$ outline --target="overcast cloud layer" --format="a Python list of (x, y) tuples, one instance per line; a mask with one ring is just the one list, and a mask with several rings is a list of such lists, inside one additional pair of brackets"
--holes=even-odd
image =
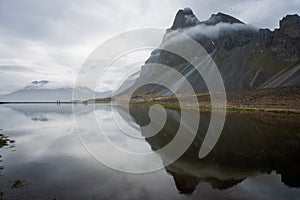
[(26, 86), (37, 80), (50, 80), (49, 87), (63, 87), (72, 85), (77, 73), (87, 56), (100, 44), (107, 39), (121, 32), (141, 28), (153, 27), (170, 28), (177, 10), (188, 6), (192, 9), (199, 20), (206, 20), (212, 13), (223, 12), (229, 14), (249, 24), (260, 27), (273, 29), (277, 27), (280, 19), (287, 14), (300, 13), (300, 0), (222, 0), (147, 0), (143, 1), (139, 0), (123, 1), (114, 0), (96, 1), (83, 1), (75, 0), (65, 1), (54, 0), (50, 1), (20, 0), (0, 0), (0, 95)]

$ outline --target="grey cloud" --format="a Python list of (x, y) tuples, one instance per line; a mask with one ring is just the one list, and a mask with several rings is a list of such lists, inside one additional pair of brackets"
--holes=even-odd
[(219, 12), (223, 12), (233, 16), (243, 21), (248, 24), (251, 24), (257, 27), (268, 28), (273, 29), (279, 26), (279, 20), (287, 14), (298, 13), (300, 12), (300, 0), (280, 1), (282, 0), (243, 0), (239, 1), (235, 0), (227, 0), (223, 1), (215, 0), (208, 0), (200, 1), (188, 0), (188, 5), (192, 8), (199, 19), (204, 20), (208, 18), (211, 14)]
[[(121, 32), (139, 28), (152, 27), (166, 28), (170, 27), (178, 10), (187, 6), (192, 8), (195, 14), (201, 21), (208, 19), (212, 13), (223, 12), (232, 15), (248, 24), (252, 24), (257, 27), (263, 27), (274, 28), (278, 26), (278, 20), (288, 13), (300, 13), (300, 0), (290, 0), (289, 2), (278, 0), (227, 0), (223, 1), (215, 0), (167, 0), (163, 1), (159, 0), (143, 1), (138, 0), (124, 1), (115, 0), (99, 1), (82, 1), (78, 0), (70, 1), (55, 0), (51, 1), (20, 0), (14, 1), (0, 0), (0, 62), (1, 66), (0, 83), (0, 89), (7, 90), (27, 85), (33, 80), (49, 80), (56, 83), (58, 79), (65, 83), (68, 79), (70, 87), (81, 65), (89, 54), (100, 44), (107, 39)], [(19, 65), (30, 66), (28, 69), (15, 67)], [(23, 81), (15, 81), (16, 78)], [(30, 72), (31, 68), (34, 72)]]
[(42, 80), (40, 81), (32, 81), (32, 83), (30, 84), (37, 85), (44, 85), (49, 83), (51, 81), (46, 80)]
[(257, 30), (257, 28), (253, 26), (249, 25), (241, 24), (233, 24), (223, 23), (219, 23), (216, 25), (212, 26), (208, 26), (204, 24), (201, 24), (194, 27), (188, 28), (185, 30), (183, 31), (188, 35), (193, 36), (193, 35), (201, 33), (208, 36), (213, 37), (218, 37), (221, 31), (226, 30), (235, 30), (250, 29)]
[(13, 1), (5, 0), (0, 2), (0, 26), (2, 30), (2, 34), (33, 41), (39, 41), (54, 46), (68, 45), (76, 43), (92, 36), (97, 33), (102, 35), (98, 27), (105, 27), (107, 32), (114, 27), (106, 17), (101, 15), (101, 10), (99, 10), (99, 15), (90, 15), (80, 11), (86, 9), (87, 11), (90, 7), (94, 7), (89, 3), (85, 3), (81, 1), (61, 1), (59, 0), (39, 2), (34, 0), (26, 0)]
[(24, 88), (27, 89), (34, 89), (45, 88), (46, 85), (50, 83), (50, 81), (46, 80), (42, 80), (38, 81), (40, 80), (34, 80), (36, 81), (32, 81), (31, 84), (30, 84)]
[(31, 72), (33, 71), (29, 68), (24, 66), (8, 65), (2, 65), (4, 66), (0, 66), (0, 71), (20, 71), (27, 72)]

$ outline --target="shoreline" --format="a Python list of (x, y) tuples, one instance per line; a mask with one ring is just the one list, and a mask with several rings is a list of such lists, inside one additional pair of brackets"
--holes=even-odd
[[(250, 112), (265, 112), (272, 113), (295, 114), (300, 114), (300, 86), (288, 86), (290, 87), (285, 87), (243, 91), (226, 93), (226, 109), (229, 113), (231, 111)], [(71, 101), (73, 100), (59, 102), (55, 101), (26, 101), (22, 102), (20, 101), (0, 102), (0, 104), (57, 104), (55, 105), (66, 104), (84, 105), (93, 104), (117, 104), (121, 105), (125, 103), (124, 99), (128, 99), (128, 96), (124, 95), (125, 96), (117, 96), (110, 98), (82, 100), (83, 101)], [(167, 96), (159, 96), (143, 94), (132, 96), (129, 104), (159, 104), (167, 108), (180, 109), (179, 103), (175, 95)], [(212, 110), (210, 97), (209, 93), (200, 93), (195, 95), (198, 101), (198, 105), (196, 105), (189, 100), (190, 96), (183, 97), (185, 103), (181, 109), (196, 109), (205, 110)], [(216, 110), (225, 108), (215, 108)]]
[[(227, 104), (226, 111), (229, 112), (236, 112), (234, 111), (243, 112), (262, 112), (273, 113), (292, 114), (300, 114), (300, 110), (289, 109), (271, 108), (272, 107), (267, 108), (263, 108), (259, 107), (260, 108), (250, 107), (238, 107), (228, 106)], [(159, 104), (167, 108), (178, 109), (180, 109), (180, 107), (179, 103), (169, 103), (157, 101), (140, 101), (138, 102), (133, 102), (130, 104), (139, 104), (150, 105)], [(200, 103), (198, 108), (201, 112), (203, 110), (210, 111), (212, 110), (212, 106), (202, 105)], [(181, 109), (194, 110), (195, 110), (196, 105), (186, 105)], [(214, 110), (221, 110), (225, 108), (223, 108), (217, 108)]]
[[(273, 88), (254, 90), (250, 90), (235, 92), (230, 92), (226, 93), (227, 104), (226, 105), (227, 111), (236, 111), (259, 112), (271, 112), (275, 113), (296, 114), (300, 114), (300, 86), (290, 86), (288, 87)], [(139, 98), (133, 98), (132, 101), (134, 103), (138, 103), (153, 104), (158, 103), (167, 107), (174, 108), (180, 108), (177, 98), (173, 94), (173, 96), (156, 97), (144, 95), (139, 95)], [(211, 102), (209, 93), (203, 93), (199, 94), (196, 94), (200, 110), (212, 110)], [(189, 98), (187, 95), (185, 103), (186, 102), (185, 108), (192, 109), (193, 105), (189, 103)]]
[[(292, 109), (277, 108), (271, 107), (244, 107), (246, 106), (241, 107), (228, 105), (226, 107), (226, 112), (236, 112), (234, 111), (243, 112), (263, 112), (272, 113), (291, 114), (300, 114), (300, 110)], [(112, 103), (116, 105), (121, 105), (124, 103), (120, 102), (116, 102), (112, 101), (114, 102), (91, 102), (87, 103), (83, 102), (59, 102), (61, 103), (53, 102), (0, 102), (0, 104), (54, 104), (58, 105), (63, 104), (80, 104), (84, 105), (91, 104), (103, 104)], [(165, 101), (134, 101), (136, 102), (131, 102), (130, 105), (140, 104), (149, 105), (159, 104), (167, 108), (176, 109), (180, 109), (180, 106), (179, 103), (168, 103)], [(212, 110), (212, 106), (208, 106), (207, 104), (198, 104), (198, 109), (201, 111), (205, 110), (206, 111), (210, 111)], [(194, 110), (196, 110), (196, 105), (186, 104), (181, 108), (181, 109)], [(215, 110), (221, 110), (225, 108), (223, 108), (215, 108)]]
[(81, 102), (72, 102), (64, 101), (58, 102), (46, 101), (42, 102), (30, 101), (23, 101), (25, 102), (17, 101), (10, 101), (8, 102), (0, 102), (0, 104), (58, 104), (56, 105), (65, 104), (87, 104), (87, 103), (83, 101), (84, 102), (79, 101)]

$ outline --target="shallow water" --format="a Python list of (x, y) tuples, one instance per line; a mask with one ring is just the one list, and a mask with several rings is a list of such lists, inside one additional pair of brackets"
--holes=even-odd
[[(11, 105), (0, 105), (0, 132), (15, 142), (1, 148), (0, 177), (0, 190), (4, 199), (143, 199), (198, 199), (202, 198), (211, 199), (300, 199), (300, 193), (300, 136), (300, 131), (295, 118), (289, 121), (285, 115), (269, 115), (233, 113), (229, 113), (220, 139), (208, 156), (203, 159), (197, 157), (199, 149), (210, 119), (210, 113), (206, 112), (202, 113), (199, 131), (192, 145), (182, 157), (172, 164), (158, 171), (144, 174), (131, 174), (117, 171), (106, 166), (97, 160), (87, 151), (86, 147), (97, 148), (108, 141), (90, 140), (85, 147), (76, 130), (79, 130), (81, 137), (95, 135), (100, 131), (98, 126), (91, 124), (92, 118), (96, 117), (102, 125), (103, 131), (107, 131), (109, 140), (121, 148), (135, 152), (150, 152), (161, 148), (171, 141), (178, 126), (180, 115), (179, 111), (167, 109), (168, 118), (165, 126), (158, 134), (153, 137), (145, 139), (144, 134), (139, 127), (149, 124), (148, 107), (135, 105), (130, 108), (130, 115), (121, 107), (116, 106), (112, 108), (108, 105), (97, 105), (95, 110), (93, 105), (77, 105), (72, 113), (72, 105)], [(126, 166), (134, 165), (125, 161), (129, 159), (106, 151), (106, 155), (111, 155), (116, 163)], [(141, 138), (128, 137), (115, 126), (114, 119), (125, 126), (134, 135)], [(144, 160), (146, 164), (165, 163), (167, 156), (157, 153), (157, 158), (153, 160)], [(17, 179), (22, 183), (16, 187), (12, 187)], [(190, 111), (190, 120), (197, 113)], [(78, 121), (75, 127), (73, 113)]]

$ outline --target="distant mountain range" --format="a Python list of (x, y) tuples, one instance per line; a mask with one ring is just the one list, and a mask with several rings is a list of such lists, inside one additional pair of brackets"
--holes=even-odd
[[(213, 14), (207, 21), (199, 21), (191, 9), (186, 8), (177, 12), (175, 19), (171, 28), (167, 29), (161, 45), (170, 42), (168, 35), (175, 31), (183, 32), (191, 37), (203, 46), (205, 50), (209, 53), (216, 64), (222, 76), (225, 85), (226, 91), (230, 92), (287, 86), (300, 85), (300, 17), (296, 14), (287, 16), (280, 20), (279, 28), (272, 31), (268, 29), (259, 29), (245, 23), (233, 17), (223, 13)], [(155, 49), (145, 64), (157, 63), (166, 65), (172, 67), (185, 76), (194, 88), (196, 92), (202, 92), (207, 90), (204, 81), (198, 73), (192, 73), (193, 67), (185, 60), (174, 54), (159, 49)], [(154, 80), (160, 78), (164, 75), (148, 65), (142, 66), (140, 76), (135, 81), (146, 80)], [(152, 84), (148, 84), (137, 91), (136, 93), (145, 94), (151, 94), (156, 96), (169, 94), (164, 87)], [(125, 89), (121, 94), (127, 94)], [(172, 41), (176, 46), (176, 41)]]
[(73, 93), (73, 88), (68, 87), (64, 88), (51, 89), (28, 86), (24, 88), (5, 95), (0, 95), (0, 101), (14, 101), (18, 102), (23, 101), (32, 101), (36, 102), (41, 101), (55, 101), (59, 100), (61, 101), (80, 100), (85, 100), (94, 98), (94, 96), (97, 98), (105, 98), (110, 96), (112, 92), (95, 92), (86, 87), (80, 87), (75, 89), (75, 96), (74, 100), (72, 97)]

